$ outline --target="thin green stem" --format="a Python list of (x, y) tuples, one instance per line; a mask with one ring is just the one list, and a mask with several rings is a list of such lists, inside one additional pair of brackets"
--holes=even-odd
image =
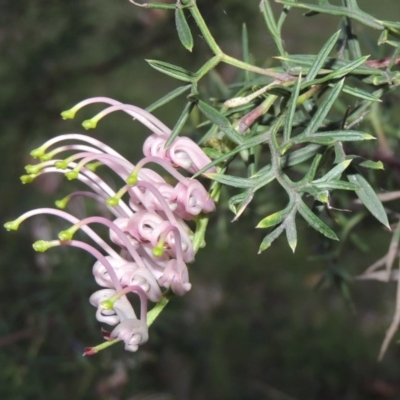
[(147, 325), (150, 327), (168, 303), (170, 299), (171, 293), (168, 291), (163, 297), (147, 314)]
[(195, 0), (194, 0), (189, 4), (189, 9), (200, 30), (202, 34), (204, 39), (208, 45), (215, 55), (224, 54), (220, 48), (213, 37), (206, 24), (198, 8)]
[(257, 74), (268, 76), (274, 79), (284, 82), (291, 80), (295, 77), (289, 75), (276, 72), (270, 69), (266, 69), (255, 66), (247, 63), (225, 54), (222, 54), (221, 61), (241, 69), (256, 73)]

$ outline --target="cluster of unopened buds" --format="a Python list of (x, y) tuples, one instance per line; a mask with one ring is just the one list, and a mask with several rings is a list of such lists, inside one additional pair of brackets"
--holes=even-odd
[[(55, 137), (31, 152), (32, 157), (40, 159), (40, 163), (26, 166), (27, 174), (21, 177), (22, 183), (30, 183), (38, 176), (49, 173), (62, 173), (69, 179), (77, 179), (86, 185), (91, 191), (77, 191), (56, 202), (57, 208), (40, 208), (27, 212), (14, 221), (4, 224), (7, 229), (16, 230), (23, 221), (32, 216), (40, 214), (51, 214), (67, 220), (74, 225), (59, 233), (58, 239), (49, 241), (39, 240), (34, 245), (35, 251), (44, 251), (55, 246), (71, 246), (83, 249), (94, 256), (97, 260), (93, 267), (93, 273), (96, 281), (103, 289), (96, 292), (90, 297), (90, 303), (97, 308), (96, 316), (99, 321), (115, 327), (111, 332), (102, 331), (108, 342), (124, 341), (126, 350), (136, 351), (139, 345), (148, 340), (147, 301), (158, 302), (163, 299), (163, 291), (169, 290), (177, 295), (183, 295), (192, 288), (189, 280), (187, 264), (194, 260), (193, 233), (186, 222), (214, 210), (215, 204), (207, 191), (199, 181), (182, 174), (179, 169), (194, 174), (208, 165), (211, 161), (196, 143), (186, 137), (177, 137), (166, 147), (172, 131), (149, 112), (135, 106), (124, 104), (109, 98), (100, 97), (86, 100), (61, 114), (64, 119), (72, 119), (80, 108), (93, 103), (104, 103), (109, 106), (91, 119), (83, 122), (85, 129), (94, 128), (100, 119), (115, 111), (123, 111), (149, 128), (152, 133), (146, 140), (143, 147), (144, 157), (135, 165), (103, 143), (89, 136), (78, 134), (66, 134)], [(103, 216), (92, 216), (81, 220), (63, 210), (71, 199), (78, 196), (88, 197), (106, 205), (114, 217), (110, 219)], [(125, 182), (118, 191), (114, 191), (95, 171), (101, 165), (107, 166)], [(128, 292), (135, 292), (140, 298), (140, 317), (137, 316), (132, 305), (126, 296)], [(112, 245), (106, 242), (92, 228), (93, 223), (107, 227)], [(149, 164), (158, 164), (176, 184), (169, 184), (161, 175), (145, 167)], [(78, 230), (84, 231), (98, 247), (72, 238)], [(86, 348), (84, 355), (94, 354), (103, 347), (99, 346)], [(68, 158), (58, 158), (64, 153), (68, 153)], [(207, 172), (213, 172), (214, 168), (209, 168)]]

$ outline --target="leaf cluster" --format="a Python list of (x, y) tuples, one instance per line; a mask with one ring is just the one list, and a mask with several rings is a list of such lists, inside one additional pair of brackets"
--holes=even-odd
[[(369, 133), (354, 129), (365, 117), (372, 106), (380, 102), (383, 95), (400, 82), (398, 71), (393, 71), (399, 51), (398, 38), (399, 24), (379, 20), (359, 9), (356, 1), (344, 0), (342, 6), (335, 6), (326, 1), (320, 1), (318, 5), (293, 1), (279, 0), (282, 5), (281, 14), (275, 18), (270, 0), (261, 0), (260, 10), (269, 34), (273, 37), (277, 49), (280, 66), (268, 69), (252, 64), (246, 25), (242, 31), (243, 60), (235, 59), (222, 51), (207, 28), (195, 1), (179, 1), (175, 4), (146, 4), (147, 7), (174, 8), (178, 36), (183, 46), (191, 52), (194, 46), (193, 34), (187, 18), (190, 13), (214, 55), (196, 72), (163, 61), (147, 60), (152, 67), (169, 76), (186, 83), (170, 93), (148, 109), (152, 110), (189, 90), (188, 102), (174, 128), (168, 145), (180, 132), (196, 107), (205, 118), (202, 127), (209, 127), (200, 141), (213, 161), (211, 165), (218, 166), (218, 173), (204, 174), (219, 185), (234, 187), (243, 190), (229, 199), (229, 208), (235, 213), (235, 219), (239, 218), (258, 192), (275, 180), (287, 192), (287, 203), (283, 209), (265, 217), (258, 223), (257, 228), (269, 230), (260, 246), (260, 252), (266, 249), (285, 231), (290, 248), (295, 251), (297, 240), (296, 216), (300, 215), (312, 228), (331, 239), (338, 239), (329, 222), (324, 222), (320, 214), (324, 209), (329, 212), (333, 207), (331, 200), (334, 191), (353, 191), (370, 212), (385, 226), (389, 225), (386, 213), (374, 190), (363, 175), (363, 169), (382, 169), (384, 164), (365, 159), (353, 151), (352, 143), (373, 140), (374, 136)], [(293, 7), (306, 9), (307, 16), (323, 13), (339, 17), (341, 29), (331, 36), (316, 55), (287, 54), (281, 32), (287, 16)], [(382, 32), (378, 43), (390, 42), (396, 49), (384, 68), (379, 68), (361, 53), (360, 45), (352, 26), (354, 20)], [(235, 83), (222, 89), (225, 96), (212, 104), (203, 100), (198, 84), (207, 74), (212, 80), (218, 63), (227, 63), (244, 71)], [(241, 176), (230, 174), (229, 165), (236, 159), (243, 160)], [(209, 166), (198, 173), (206, 172)]]

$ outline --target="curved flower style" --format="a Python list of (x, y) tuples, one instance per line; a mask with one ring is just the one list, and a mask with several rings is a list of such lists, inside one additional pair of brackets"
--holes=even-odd
[[(73, 118), (80, 108), (93, 103), (107, 103), (108, 107), (91, 119), (83, 122), (85, 129), (94, 128), (100, 119), (114, 111), (123, 111), (149, 128), (152, 133), (144, 143), (143, 150), (145, 157), (135, 165), (107, 145), (89, 136), (78, 134), (66, 134), (53, 138), (31, 152), (32, 156), (40, 159), (40, 163), (26, 166), (27, 175), (20, 177), (23, 183), (32, 182), (36, 177), (48, 173), (62, 173), (70, 180), (77, 179), (91, 190), (74, 192), (55, 203), (62, 210), (73, 197), (86, 197), (104, 204), (115, 218), (111, 219), (101, 216), (92, 216), (81, 220), (60, 209), (42, 208), (30, 211), (4, 226), (8, 229), (17, 229), (20, 224), (29, 217), (40, 214), (53, 214), (74, 224), (58, 234), (58, 240), (36, 242), (33, 247), (38, 251), (45, 251), (52, 247), (61, 246), (79, 247), (97, 258), (92, 271), (97, 283), (106, 289), (99, 290), (90, 297), (90, 303), (97, 308), (96, 317), (99, 321), (117, 327), (107, 336), (108, 340), (122, 340), (127, 351), (136, 351), (139, 345), (148, 340), (148, 328), (146, 318), (148, 300), (158, 303), (163, 297), (162, 288), (169, 289), (177, 295), (184, 295), (191, 287), (186, 263), (194, 261), (193, 233), (185, 221), (196, 218), (199, 214), (212, 212), (216, 206), (207, 191), (199, 181), (183, 175), (178, 168), (194, 173), (207, 166), (211, 161), (191, 139), (179, 136), (166, 148), (171, 132), (163, 123), (145, 110), (104, 97), (99, 97), (83, 101), (62, 114), (63, 118)], [(106, 166), (124, 182), (119, 190), (115, 191), (97, 174), (96, 170), (99, 165)], [(112, 244), (120, 247), (118, 251), (98, 235), (92, 227), (95, 223), (107, 227)], [(140, 296), (141, 310), (139, 320), (126, 296), (131, 291)], [(83, 230), (102, 251), (87, 243), (72, 239), (77, 230)], [(167, 183), (164, 177), (148, 168), (148, 164), (160, 165), (170, 177)], [(85, 349), (85, 355), (94, 354), (98, 350), (94, 347)], [(56, 158), (66, 153), (66, 158)], [(213, 166), (207, 172), (214, 172)], [(171, 178), (177, 183), (171, 184)]]

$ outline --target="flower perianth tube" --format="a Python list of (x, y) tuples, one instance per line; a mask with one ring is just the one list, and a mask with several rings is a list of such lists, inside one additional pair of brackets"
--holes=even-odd
[[(54, 215), (64, 219), (74, 224), (79, 223), (80, 220), (72, 215), (64, 211), (56, 209), (48, 208), (39, 208), (27, 212), (21, 215), (20, 217), (13, 221), (8, 222), (4, 225), (6, 229), (11, 230), (17, 230), (20, 224), (30, 217), (37, 215), (45, 214)], [(88, 226), (83, 226), (82, 229), (92, 240), (102, 248), (111, 256), (117, 258), (121, 258), (103, 239)]]
[(58, 237), (62, 240), (71, 240), (72, 236), (77, 230), (82, 229), (88, 224), (94, 223), (98, 223), (106, 226), (118, 235), (119, 238), (122, 242), (134, 260), (141, 266), (145, 267), (144, 263), (138, 254), (136, 249), (128, 239), (125, 233), (114, 223), (106, 218), (98, 216), (89, 217), (79, 221), (74, 225), (68, 229), (60, 232)]
[(55, 144), (63, 141), (72, 140), (76, 140), (91, 144), (91, 145), (96, 147), (100, 150), (105, 153), (114, 155), (124, 159), (126, 159), (116, 151), (102, 142), (96, 139), (86, 135), (75, 133), (71, 133), (69, 134), (65, 134), (57, 136), (51, 139), (46, 142), (41, 146), (31, 151), (30, 155), (35, 158), (41, 158), (45, 153), (48, 148)]
[(83, 121), (82, 126), (86, 129), (91, 129), (95, 128), (98, 122), (103, 118), (109, 114), (113, 112), (119, 111), (123, 111), (127, 113), (132, 116), (153, 132), (159, 135), (169, 135), (172, 131), (165, 125), (151, 114), (140, 108), (132, 105), (126, 104), (122, 104), (111, 106), (102, 111), (90, 119)]
[(39, 240), (33, 244), (34, 251), (42, 252), (47, 251), (49, 248), (59, 246), (70, 246), (80, 248), (86, 251), (92, 255), (103, 264), (106, 268), (114, 285), (117, 290), (121, 290), (122, 287), (119, 281), (113, 268), (105, 256), (100, 252), (92, 246), (88, 245), (87, 243), (75, 240), (71, 240), (65, 241), (59, 240), (47, 241)]

